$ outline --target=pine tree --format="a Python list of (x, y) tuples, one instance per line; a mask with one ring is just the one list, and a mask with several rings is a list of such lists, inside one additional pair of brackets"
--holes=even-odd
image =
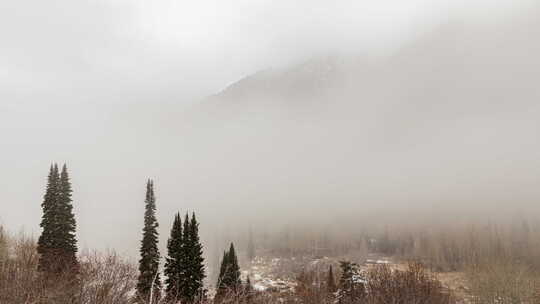
[(77, 247), (75, 234), (76, 230), (76, 221), (73, 213), (72, 198), (72, 189), (66, 165), (63, 166), (61, 174), (59, 172), (58, 165), (54, 164), (50, 168), (45, 196), (42, 204), (43, 214), (41, 223), (42, 233), (39, 238), (37, 250), (40, 256), (38, 269), (50, 275), (69, 272), (76, 273), (78, 266), (76, 255), (77, 251)]
[(340, 262), (342, 274), (340, 280), (340, 287), (339, 291), (338, 296), (339, 303), (356, 303), (357, 301), (365, 296), (365, 285), (360, 273), (358, 264), (347, 261)]
[(220, 271), (217, 282), (216, 287), (216, 293), (215, 298), (214, 298), (216, 303), (220, 303), (223, 296), (230, 292), (227, 282), (226, 277), (228, 274), (228, 270), (230, 262), (229, 261), (229, 256), (228, 251), (224, 251), (222, 260), (221, 261)]
[(183, 269), (183, 273), (180, 277), (179, 284), (179, 297), (183, 302), (187, 302), (190, 297), (190, 274), (189, 270), (191, 249), (190, 238), (190, 222), (188, 214), (186, 213), (183, 224), (182, 239), (182, 244), (180, 248), (181, 251), (179, 263), (181, 268)]
[(228, 251), (224, 251), (222, 260), (221, 261), (220, 270), (216, 287), (218, 290), (218, 291), (226, 287), (224, 282), (223, 280), (227, 271), (227, 269), (229, 265), (229, 260)]
[(51, 273), (55, 268), (54, 248), (59, 244), (55, 244), (55, 239), (53, 234), (56, 229), (56, 224), (55, 226), (56, 218), (55, 209), (58, 198), (58, 189), (59, 179), (58, 166), (54, 164), (50, 168), (45, 195), (42, 204), (41, 204), (43, 212), (42, 219), (40, 225), (42, 232), (38, 240), (37, 252), (39, 253), (39, 270), (44, 272)]
[(240, 272), (240, 270), (237, 257), (233, 243), (231, 243), (228, 254), (229, 264), (227, 277), (229, 281), (229, 287), (234, 290), (238, 290), (241, 285)]
[(167, 243), (168, 254), (165, 265), (164, 272), (167, 277), (166, 282), (166, 293), (169, 300), (175, 301), (179, 299), (181, 284), (181, 280), (184, 278), (185, 270), (182, 264), (184, 260), (182, 247), (183, 245), (183, 240), (182, 225), (180, 213), (176, 213), (171, 231), (171, 235)]
[(76, 232), (76, 221), (73, 213), (72, 196), (72, 188), (69, 175), (67, 170), (67, 166), (64, 164), (60, 175), (59, 186), (58, 204), (59, 210), (59, 224), (60, 228), (59, 231), (60, 235), (59, 239), (59, 243), (64, 255), (62, 261), (70, 267), (78, 268), (78, 263), (76, 258), (76, 254), (78, 250), (75, 232)]
[(336, 292), (337, 289), (335, 281), (335, 278), (333, 273), (333, 269), (332, 265), (330, 265), (328, 273), (327, 282), (327, 291), (328, 293), (332, 293)]
[(137, 292), (138, 296), (144, 303), (151, 302), (160, 298), (161, 281), (159, 274), (159, 261), (160, 255), (158, 249), (158, 234), (157, 230), (158, 224), (155, 214), (156, 206), (153, 183), (152, 179), (147, 181), (147, 186), (145, 204), (145, 210), (143, 234), (140, 251), (141, 257), (139, 261), (139, 274), (137, 288)]
[(193, 213), (189, 226), (189, 238), (185, 242), (188, 246), (188, 256), (189, 262), (187, 267), (188, 277), (187, 275), (188, 283), (188, 294), (187, 298), (188, 302), (194, 302), (195, 300), (204, 298), (205, 294), (204, 287), (204, 279), (206, 278), (203, 254), (203, 248), (200, 242), (199, 231), (199, 225), (196, 219), (195, 213)]
[(222, 263), (220, 269), (220, 275), (218, 279), (217, 290), (218, 288), (216, 297), (220, 298), (222, 296), (226, 294), (231, 292), (235, 293), (241, 290), (242, 283), (240, 277), (240, 271), (238, 261), (233, 243), (231, 243), (229, 250), (225, 252), (223, 258)]
[(249, 296), (253, 293), (253, 287), (250, 278), (249, 274), (246, 279), (245, 285), (244, 289), (246, 294)]
[(180, 214), (176, 214), (170, 238), (168, 242), (168, 256), (165, 268), (165, 273), (167, 276), (167, 295), (170, 300), (180, 300), (184, 303), (193, 303), (203, 299), (206, 293), (204, 289), (205, 270), (203, 254), (203, 248), (200, 242), (199, 231), (199, 226), (194, 213), (190, 221), (188, 214), (186, 214), (183, 225), (182, 224)]

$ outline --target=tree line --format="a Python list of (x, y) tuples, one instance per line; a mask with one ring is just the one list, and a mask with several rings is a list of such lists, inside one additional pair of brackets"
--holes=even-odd
[[(186, 213), (183, 220), (179, 212), (174, 215), (173, 224), (167, 243), (167, 252), (163, 272), (166, 278), (162, 283), (160, 268), (159, 235), (157, 229), (159, 225), (156, 216), (156, 199), (153, 180), (148, 180), (146, 186), (144, 223), (140, 248), (139, 273), (136, 288), (135, 301), (141, 303), (156, 303), (162, 300), (173, 303), (198, 303), (207, 300), (207, 291), (204, 285), (206, 274), (203, 253), (203, 247), (199, 235), (199, 224), (194, 212), (190, 215)], [(38, 270), (44, 274), (44, 278), (52, 284), (61, 277), (76, 284), (79, 265), (77, 258), (76, 222), (73, 210), (72, 187), (67, 167), (64, 163), (61, 170), (56, 163), (50, 166), (44, 198), (41, 205), (43, 213), (40, 225), (42, 232), (38, 240), (37, 251), (39, 255)], [(232, 292), (238, 292), (243, 285), (240, 278), (240, 270), (233, 243), (224, 254), (217, 284), (216, 300), (223, 296)]]

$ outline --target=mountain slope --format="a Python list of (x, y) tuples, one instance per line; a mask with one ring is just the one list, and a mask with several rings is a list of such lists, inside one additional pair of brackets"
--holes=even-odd
[[(355, 206), (367, 207), (362, 202), (384, 203), (397, 208), (403, 208), (412, 201), (423, 206), (443, 206), (456, 211), (463, 204), (481, 214), (487, 205), (505, 206), (515, 211), (517, 205), (524, 208), (540, 198), (540, 192), (532, 186), (540, 177), (540, 162), (536, 153), (540, 148), (537, 136), (540, 132), (540, 87), (536, 84), (540, 76), (540, 25), (536, 13), (500, 23), (476, 23), (465, 20), (454, 20), (423, 36), (386, 58), (334, 57), (315, 59), (293, 67), (263, 71), (243, 79), (198, 105), (184, 117), (180, 127), (184, 145), (208, 165), (206, 173), (210, 176), (220, 172), (210, 183), (226, 178), (223, 189), (239, 201), (250, 197), (268, 202), (312, 201), (314, 206), (332, 201), (340, 202), (346, 210)], [(506, 204), (518, 200), (518, 205)]]

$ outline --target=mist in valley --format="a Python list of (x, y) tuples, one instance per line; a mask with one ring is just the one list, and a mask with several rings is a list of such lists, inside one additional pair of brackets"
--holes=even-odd
[(50, 163), (67, 163), (73, 182), (73, 202), (79, 247), (104, 251), (111, 249), (136, 261), (141, 240), (146, 180), (152, 178), (155, 186), (161, 249), (164, 253), (175, 212), (197, 212), (209, 270), (215, 272), (222, 252), (232, 240), (238, 245), (241, 258), (245, 258), (250, 232), (261, 250), (279, 250), (285, 239), (299, 249), (315, 248), (330, 237), (337, 245), (390, 232), (399, 240), (404, 232), (449, 231), (494, 225), (509, 233), (526, 222), (532, 231), (538, 231), (540, 163), (540, 85), (540, 7), (533, 1), (386, 1), (359, 3), (344, 0), (334, 3), (299, 1), (292, 3), (266, 1), (192, 4), (158, 1), (151, 3), (120, 1), (55, 1), (48, 3), (26, 0), (0, 3), (0, 133), (1, 192), (0, 225), (13, 233), (21, 231), (36, 237), (40, 234), (41, 207)]

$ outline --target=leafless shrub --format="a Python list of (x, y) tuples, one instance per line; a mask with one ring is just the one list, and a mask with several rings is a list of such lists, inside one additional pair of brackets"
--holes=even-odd
[(412, 247), (409, 245), (398, 250), (402, 259), (413, 258), (420, 260), (432, 270), (461, 272), (466, 274), (467, 295), (477, 303), (540, 303), (540, 227), (533, 221), (531, 225), (525, 220), (497, 224), (488, 222), (484, 225), (457, 225), (450, 227), (441, 227), (435, 230), (422, 229), (418, 231), (400, 232), (396, 234), (391, 234), (390, 240), (398, 244), (405, 244), (400, 238), (414, 239)]
[(467, 276), (472, 292), (475, 296), (473, 300), (476, 303), (496, 303), (503, 304), (526, 303), (540, 303), (540, 276), (529, 267), (518, 262), (514, 262), (510, 259), (499, 259), (495, 260), (485, 261), (477, 265), (471, 266), (467, 271)]
[(368, 271), (366, 276), (367, 280), (366, 286), (367, 294), (365, 302), (368, 304), (384, 304), (388, 303), (403, 304), (448, 304), (453, 302), (450, 292), (430, 273), (419, 263), (413, 262), (409, 264), (407, 269), (403, 271), (393, 270), (389, 267), (385, 265), (380, 265)]
[(0, 258), (0, 304), (36, 304), (41, 303), (68, 304), (118, 304), (129, 303), (135, 284), (135, 271), (134, 267), (113, 253), (103, 255), (93, 254), (86, 254), (81, 257), (81, 267), (77, 274), (69, 273), (57, 274), (53, 277), (47, 276), (38, 271), (39, 256), (37, 252), (35, 240), (22, 234), (16, 237), (8, 237), (4, 234), (6, 250), (6, 255)]
[(43, 284), (39, 277), (37, 270), (38, 257), (35, 246), (34, 240), (23, 235), (16, 238), (10, 238), (5, 236), (5, 249), (7, 253), (0, 264), (0, 303), (37, 303), (40, 298), (43, 291)]
[(82, 256), (80, 279), (81, 283), (79, 297), (80, 303), (91, 304), (118, 304), (129, 303), (136, 285), (137, 272), (134, 266), (123, 259), (113, 252), (106, 254), (99, 254), (95, 253), (87, 253)]
[[(365, 281), (366, 295), (350, 303), (352, 304), (385, 304), (389, 303), (398, 304), (448, 304), (455, 303), (449, 291), (439, 282), (435, 276), (428, 271), (420, 263), (410, 263), (408, 269), (401, 271), (393, 270), (384, 264), (368, 270), (365, 274), (366, 282)], [(326, 304), (335, 303), (338, 301), (336, 294), (329, 294), (326, 290), (325, 286), (318, 279), (318, 275), (313, 271), (302, 271), (297, 278), (297, 287), (293, 293), (287, 294), (275, 294), (255, 299), (251, 302), (246, 302), (255, 304), (264, 303), (294, 303), (317, 304)], [(233, 303), (242, 303), (240, 302), (230, 302)]]
[(333, 302), (333, 295), (329, 294), (324, 281), (325, 275), (315, 270), (302, 270), (297, 277), (296, 282), (295, 295), (300, 303), (329, 303)]
[(0, 263), (5, 262), (8, 256), (8, 242), (7, 235), (4, 230), (2, 226), (0, 226)]

